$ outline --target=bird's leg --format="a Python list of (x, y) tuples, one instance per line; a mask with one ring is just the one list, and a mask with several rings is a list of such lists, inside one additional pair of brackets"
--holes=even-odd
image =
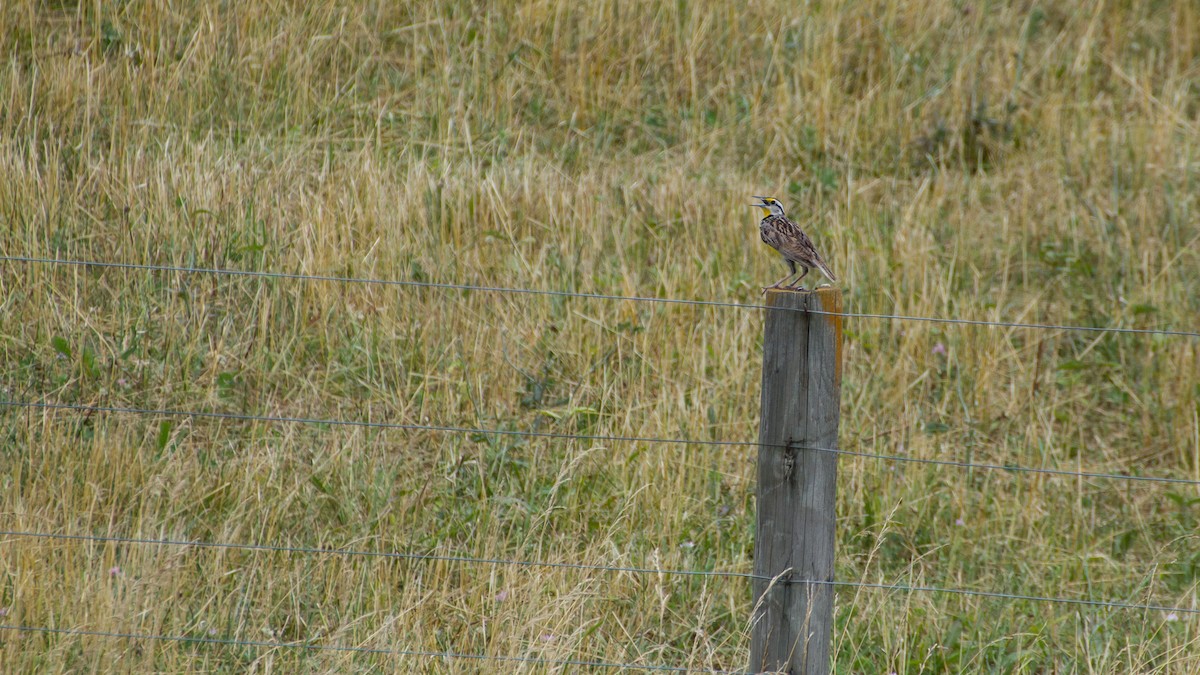
[(804, 290), (803, 286), (799, 285), (800, 281), (809, 273), (810, 269), (806, 266), (801, 265), (802, 271), (800, 275), (790, 286), (790, 288), (800, 290)]
[[(772, 286), (763, 287), (762, 291), (759, 295), (763, 295), (768, 290), (781, 288), (781, 284), (785, 281), (789, 279), (797, 273), (796, 266), (793, 261), (785, 259), (790, 268), (790, 273), (776, 282)], [(807, 273), (807, 268), (804, 269)]]
[(788, 274), (788, 275), (780, 279), (772, 285), (768, 286), (762, 288), (760, 295), (764, 295), (767, 290), (773, 289), (777, 289), (782, 288), (783, 282), (791, 278), (794, 274)]

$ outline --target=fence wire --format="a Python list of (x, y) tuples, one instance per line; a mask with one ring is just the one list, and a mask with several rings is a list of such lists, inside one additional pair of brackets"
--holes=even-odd
[(1140, 329), (1121, 327), (1098, 327), (982, 320), (875, 313), (834, 312), (771, 307), (767, 305), (718, 301), (619, 295), (571, 291), (489, 286), (467, 284), (358, 277), (345, 277), (297, 273), (243, 270), (103, 261), (90, 261), (24, 256), (0, 256), (0, 261), (31, 264), (103, 268), (246, 277), (265, 279), (293, 280), (419, 288), (510, 294), (517, 294), (694, 306), (797, 311), (851, 318), (923, 322), (1007, 328), (1129, 334), (1177, 336), (1200, 338), (1200, 331), (1166, 329)]
[(309, 642), (279, 642), (196, 636), (178, 636), (45, 627), (20, 625), (0, 625), (0, 630), (61, 635), (161, 641), (247, 647), (262, 649), (297, 649), (301, 650), (414, 657), (501, 662), (551, 666), (565, 666), (681, 673), (705, 673), (721, 675), (730, 675), (743, 672), (658, 665), (646, 665), (567, 659), (495, 655), (441, 651), (433, 651), (316, 644)]
[(399, 553), (379, 551), (247, 544), (89, 535), (80, 535), (6, 530), (0, 532), (0, 536), (10, 537), (141, 545), (231, 549), (259, 552), (282, 552), (315, 555), (332, 555), (348, 557), (393, 558), (501, 566), (564, 568), (591, 571), (620, 572), (650, 575), (676, 575), (736, 578), (767, 581), (785, 584), (814, 585), (896, 591), (910, 593), (940, 593), (987, 598), (1095, 607), (1111, 609), (1160, 611), (1168, 613), (1200, 614), (1200, 609), (1154, 604), (1048, 596), (1041, 596), (960, 588), (853, 581), (795, 579), (789, 575), (777, 578), (749, 573), (662, 569), (532, 561), (429, 554)]
[(94, 535), (81, 535), (9, 530), (0, 530), (0, 536), (84, 542), (218, 549), (227, 549), (257, 552), (271, 552), (406, 560), (428, 562), (445, 562), (502, 566), (527, 567), (668, 576), (685, 576), (771, 580), (771, 577), (744, 572), (665, 569), (625, 566), (471, 557), (458, 555), (435, 554), (276, 545), (227, 543), (177, 539), (157, 539)]
[(420, 424), (363, 421), (333, 418), (317, 418), (218, 412), (52, 403), (45, 402), (0, 400), (0, 407), (71, 411), (93, 413), (153, 415), (177, 417), (189, 417), (270, 423), (292, 423), (322, 426), (344, 426), (377, 429), (507, 436), (609, 442), (711, 446), (718, 447), (770, 447), (804, 449), (866, 459), (983, 470), (1060, 476), (1081, 479), (1096, 479), (1200, 486), (1200, 480), (1177, 478), (1063, 470), (1057, 469), (922, 458), (844, 450), (797, 444), (764, 444), (754, 441), (729, 441), (617, 435), (598, 435)]

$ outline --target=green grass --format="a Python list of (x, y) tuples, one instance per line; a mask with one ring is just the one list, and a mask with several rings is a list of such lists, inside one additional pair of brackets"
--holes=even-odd
[[(749, 195), (774, 194), (810, 232), (842, 283), (849, 311), (1067, 324), (1196, 330), (1200, 320), (1200, 15), (1194, 2), (980, 3), (835, 0), (827, 3), (535, 2), (79, 3), (15, 1), (0, 9), (0, 251), (6, 255), (237, 268), (753, 303), (784, 268), (758, 239)], [(756, 438), (762, 314), (732, 309), (2, 262), (0, 266), (0, 394), (4, 399), (608, 435), (743, 440)], [(441, 554), (553, 562), (749, 572), (753, 567), (754, 449), (569, 440), (7, 408), (0, 417), (0, 525), (4, 530)], [(744, 581), (294, 553), (4, 537), (0, 542), (0, 601), (6, 625), (733, 669), (747, 665), (750, 590)], [(1109, 335), (847, 319), (840, 447), (856, 452), (1200, 480), (1200, 340), (1184, 337)], [(1200, 579), (1197, 488), (951, 468), (844, 457), (839, 465), (838, 579), (1193, 607)], [(939, 594), (845, 589), (838, 591), (834, 652), (837, 672), (1193, 673), (1200, 667), (1196, 617)], [(1, 672), (578, 672), (579, 668), (0, 631)]]

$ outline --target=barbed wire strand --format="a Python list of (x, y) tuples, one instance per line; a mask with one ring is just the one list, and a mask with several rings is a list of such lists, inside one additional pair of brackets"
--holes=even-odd
[[(772, 581), (774, 577), (746, 573), (659, 569), (547, 562), (417, 554), (407, 554), (348, 549), (332, 549), (178, 540), (163, 540), (95, 535), (78, 535), (17, 531), (0, 531), (0, 536), (78, 541), (110, 542), (143, 545), (220, 548), (226, 549), (383, 558), (387, 557), (419, 559), (499, 566), (539, 566), (599, 571), (609, 571), (659, 575), (723, 576)], [(803, 584), (911, 592), (942, 593), (999, 599), (1098, 607), (1112, 609), (1157, 611), (1194, 614), (1200, 614), (1200, 609), (1151, 604), (1128, 603), (1116, 601), (1029, 595), (970, 589), (854, 581), (783, 579), (777, 581), (787, 584)]]
[(774, 307), (768, 305), (719, 301), (620, 295), (569, 291), (474, 285), (453, 283), (304, 274), (300, 273), (277, 272), (103, 261), (88, 261), (27, 256), (0, 256), (0, 261), (24, 263), (215, 275), (273, 279), (344, 283), (545, 296), (713, 307), (798, 311), (851, 318), (925, 322), (1007, 328), (1175, 336), (1200, 338), (1200, 332), (1168, 329), (1141, 329), (1118, 327), (1098, 327), (917, 316), (875, 313), (832, 312), (812, 309), (804, 310)]
[[(218, 412), (52, 403), (45, 402), (0, 400), (0, 407), (6, 407), (120, 414), (132, 414), (189, 417), (271, 423), (290, 423), (446, 433), (458, 433), (611, 442), (653, 443), (726, 447), (752, 447), (765, 445), (755, 441), (728, 441), (613, 435), (596, 435), (435, 425), (363, 421), (331, 418), (315, 418)], [(1076, 471), (1013, 465), (988, 464), (872, 453), (794, 444), (765, 444), (769, 447), (789, 447), (869, 459), (961, 468), (1061, 476), (1067, 477), (1200, 486), (1200, 480), (1178, 478)]]
[(125, 544), (187, 547), (306, 554), (320, 554), (351, 557), (363, 557), (435, 562), (445, 562), (509, 566), (658, 575), (757, 579), (770, 581), (771, 577), (742, 572), (665, 569), (576, 563), (532, 561), (492, 558), (480, 558), (456, 555), (412, 553), (347, 549), (256, 544), (243, 544), (172, 539), (156, 539), (98, 535), (81, 535), (9, 530), (0, 530), (0, 536), (26, 538)]
[(1114, 601), (1027, 595), (992, 591), (983, 591), (971, 589), (863, 582), (839, 581), (794, 581), (790, 583), (801, 583), (899, 591), (908, 593), (917, 592), (942, 593), (1011, 600), (1058, 604), (1064, 604), (1099, 607), (1114, 609), (1159, 611), (1170, 613), (1200, 614), (1200, 609), (1150, 604), (1128, 603)]
[(277, 642), (210, 637), (160, 635), (18, 625), (0, 625), (0, 630), (80, 636), (196, 643), (272, 649), (295, 649), (349, 653), (490, 661), (555, 666), (568, 666), (665, 672), (694, 673), (707, 673), (719, 675), (730, 675), (743, 672), (656, 665), (644, 665), (568, 659), (552, 659), (537, 657), (505, 656), (444, 651), (434, 651), (395, 649), (302, 643)]

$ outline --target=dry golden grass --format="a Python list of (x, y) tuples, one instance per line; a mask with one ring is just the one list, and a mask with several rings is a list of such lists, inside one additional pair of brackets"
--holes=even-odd
[[(774, 193), (809, 230), (843, 283), (850, 311), (1195, 330), (1200, 323), (1200, 9), (1194, 2), (980, 3), (834, 0), (826, 3), (530, 2), (13, 2), (0, 8), (0, 251), (5, 255), (219, 267), (749, 302), (783, 267), (759, 241), (748, 195)], [(235, 278), (3, 262), (0, 266), (0, 386), (4, 399), (583, 433), (746, 441), (756, 432), (762, 318), (756, 311), (330, 283)], [(0, 529), (18, 531), (415, 552), (587, 564), (750, 571), (753, 546), (753, 449), (577, 441), (7, 408), (0, 432)], [(0, 538), (0, 605), (5, 625), (727, 669), (745, 667), (750, 596), (743, 581), (310, 554), (7, 537)], [(1194, 338), (1100, 335), (848, 319), (841, 447), (855, 452), (1200, 479), (1200, 341)], [(839, 578), (1195, 607), (1200, 570), (1197, 488), (926, 466), (846, 457), (839, 466)], [(1196, 616), (864, 589), (837, 592), (837, 672), (1196, 672), (1200, 667)], [(0, 632), (0, 672), (577, 672), (588, 668), (7, 631)]]

